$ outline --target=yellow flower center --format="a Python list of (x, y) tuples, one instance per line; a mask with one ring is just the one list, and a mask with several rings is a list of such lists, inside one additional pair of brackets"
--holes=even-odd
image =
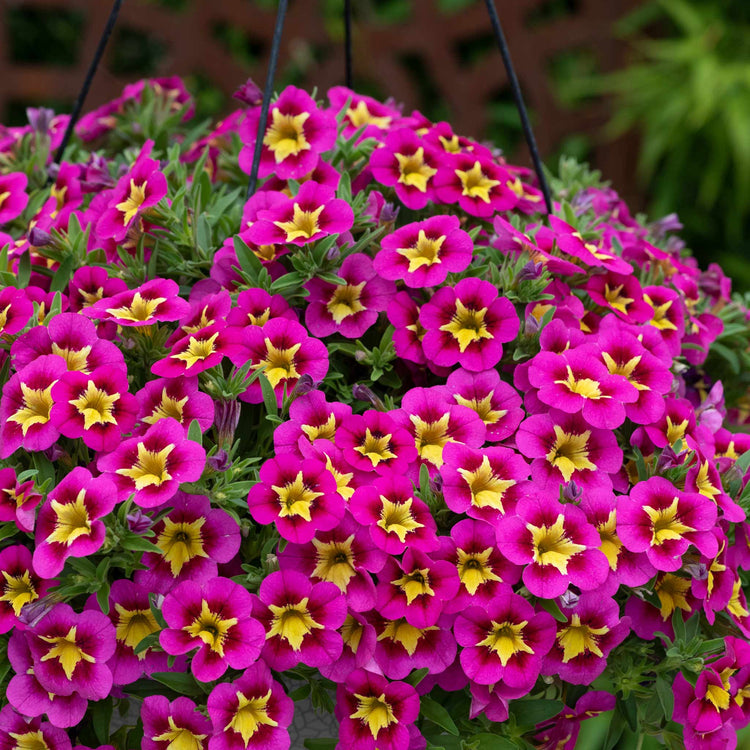
[(671, 446), (674, 446), (678, 440), (684, 440), (687, 429), (689, 423), (688, 419), (683, 420), (677, 424), (673, 423), (671, 417), (667, 416), (666, 420), (667, 428), (666, 437)]
[(88, 364), (88, 357), (92, 348), (90, 344), (80, 349), (73, 349), (60, 347), (57, 343), (53, 342), (51, 346), (51, 352), (56, 355), (63, 357), (69, 371), (78, 371), (87, 374), (89, 373)]
[(53, 402), (51, 392), (52, 388), (57, 381), (55, 381), (44, 389), (33, 389), (24, 383), (20, 383), (23, 406), (10, 416), (7, 420), (20, 425), (24, 437), (33, 425), (42, 425), (48, 423)]
[(278, 348), (274, 346), (269, 338), (265, 338), (265, 342), (267, 351), (266, 358), (256, 365), (251, 366), (254, 370), (264, 367), (264, 374), (271, 384), (274, 389), (278, 386), (281, 380), (299, 378), (300, 375), (295, 366), (295, 355), (301, 346), (300, 342), (287, 349)]
[(378, 635), (377, 640), (380, 641), (387, 639), (402, 646), (409, 656), (412, 656), (415, 652), (421, 639), (428, 631), (437, 630), (437, 626), (432, 626), (422, 629), (417, 628), (411, 625), (403, 617), (393, 621), (386, 621), (383, 631)]
[(171, 714), (168, 718), (168, 729), (160, 735), (154, 736), (151, 739), (156, 742), (169, 742), (165, 750), (200, 750), (204, 747), (203, 742), (209, 735), (203, 734), (195, 734), (187, 728), (178, 726)]
[(88, 430), (97, 424), (118, 424), (113, 414), (116, 402), (120, 399), (120, 393), (109, 394), (104, 390), (97, 387), (93, 380), (89, 380), (85, 390), (80, 393), (78, 397), (68, 401), (84, 418), (84, 429)]
[(206, 521), (206, 517), (201, 517), (191, 522), (175, 522), (165, 516), (164, 521), (164, 528), (158, 536), (155, 543), (161, 551), (164, 559), (170, 564), (171, 574), (175, 577), (179, 575), (184, 565), (196, 557), (209, 558), (204, 548), (201, 530)]
[(143, 418), (143, 422), (149, 424), (154, 424), (161, 419), (166, 418), (172, 418), (182, 423), (183, 419), (184, 407), (190, 398), (186, 396), (180, 400), (169, 396), (166, 387), (162, 390), (161, 401), (155, 405), (150, 415)]
[(611, 570), (616, 571), (618, 566), (618, 560), (622, 544), (616, 534), (616, 509), (610, 511), (606, 521), (597, 527), (601, 542), (599, 549), (606, 557), (609, 563)]
[(495, 336), (488, 330), (484, 319), (488, 308), (475, 309), (466, 307), (461, 300), (457, 299), (455, 304), (456, 308), (450, 322), (441, 326), (439, 330), (445, 331), (451, 334), (458, 343), (460, 352), (465, 352), (468, 346), (483, 339), (491, 339)]
[(69, 546), (78, 538), (82, 536), (89, 536), (92, 530), (90, 517), (84, 501), (86, 489), (81, 489), (74, 502), (66, 503), (61, 503), (56, 500), (51, 500), (50, 505), (56, 516), (54, 529), (46, 541), (55, 542)]
[(352, 545), (355, 537), (353, 533), (346, 540), (339, 542), (334, 541), (325, 543), (316, 538), (312, 540), (316, 550), (316, 566), (312, 575), (326, 581), (334, 583), (345, 594), (349, 582), (356, 573), (354, 566), (354, 555)]
[(475, 398), (471, 399), (465, 398), (458, 394), (454, 394), (454, 399), (457, 404), (470, 408), (477, 413), (486, 425), (493, 425), (498, 423), (508, 412), (508, 410), (496, 410), (492, 408), (492, 392), (480, 400)]
[(697, 489), (699, 493), (713, 500), (721, 493), (721, 488), (713, 485), (709, 477), (709, 461), (705, 460), (701, 465), (694, 481)]
[(286, 236), (286, 242), (292, 242), (297, 239), (302, 238), (309, 239), (321, 231), (318, 219), (326, 206), (320, 206), (312, 211), (306, 211), (301, 208), (300, 205), (295, 203), (294, 208), (293, 218), (287, 222), (274, 221), (275, 225), (285, 232)]
[(9, 602), (13, 609), (16, 616), (19, 616), (24, 605), (39, 598), (39, 596), (31, 580), (30, 572), (26, 569), (19, 575), (13, 576), (4, 569), (2, 575), (4, 579), (0, 601), (4, 601)]
[(192, 367), (197, 363), (203, 361), (215, 352), (215, 342), (219, 334), (217, 331), (207, 339), (191, 338), (189, 342), (188, 347), (185, 351), (171, 355), (171, 358), (185, 362), (186, 368)]
[(527, 529), (532, 533), (533, 557), (534, 561), (543, 566), (549, 565), (554, 567), (563, 574), (567, 574), (567, 566), (573, 556), (586, 549), (585, 545), (575, 543), (567, 537), (564, 527), (564, 516), (559, 514), (554, 524), (550, 526), (545, 525), (537, 526), (527, 523)]
[(444, 446), (449, 442), (456, 442), (448, 433), (450, 414), (446, 413), (439, 420), (428, 423), (415, 414), (410, 415), (410, 419), (415, 429), (415, 445), (420, 457), (440, 468), (443, 463), (442, 455)]
[(580, 434), (567, 433), (558, 425), (554, 425), (555, 441), (546, 457), (547, 461), (560, 471), (566, 483), (570, 481), (571, 477), (575, 471), (596, 470), (596, 465), (589, 460), (588, 440), (592, 431), (587, 430)]
[(479, 467), (472, 471), (464, 468), (459, 468), (458, 471), (469, 486), (472, 505), (479, 508), (489, 507), (504, 513), (503, 499), (506, 492), (509, 488), (516, 484), (515, 480), (502, 479), (495, 474), (488, 458), (485, 454)]
[[(115, 609), (117, 614), (116, 639), (133, 649), (147, 636), (160, 630), (158, 623), (150, 609), (137, 609), (129, 610), (116, 602)], [(145, 652), (140, 652), (139, 658), (145, 658)]]
[(169, 455), (175, 448), (175, 444), (169, 444), (160, 451), (149, 451), (143, 443), (138, 443), (137, 461), (129, 468), (115, 470), (118, 474), (128, 477), (134, 481), (136, 490), (141, 490), (148, 486), (160, 486), (173, 478), (167, 469)]
[(635, 300), (620, 294), (625, 284), (621, 284), (611, 289), (608, 283), (605, 283), (604, 294), (607, 303), (614, 309), (624, 314), (627, 314), (627, 307)]
[[(13, 746), (13, 750), (50, 750), (49, 746), (46, 742), (41, 730), (22, 733), (9, 733), (9, 736), (16, 742)], [(3, 194), (0, 194), (0, 199), (2, 198)]]
[(340, 324), (344, 319), (366, 309), (364, 305), (360, 302), (360, 297), (366, 282), (364, 281), (358, 284), (337, 285), (329, 301), (327, 302), (326, 307), (336, 324)]
[(655, 305), (649, 295), (645, 294), (643, 296), (644, 301), (654, 310), (652, 320), (648, 323), (660, 330), (668, 330), (677, 331), (676, 325), (669, 320), (667, 314), (674, 301), (670, 300), (660, 305)]
[(526, 644), (522, 634), (529, 621), (522, 621), (518, 623), (507, 621), (500, 623), (493, 620), (485, 638), (476, 645), (485, 646), (492, 652), (497, 654), (504, 668), (512, 656), (521, 652), (534, 654), (533, 649)]
[(456, 169), (455, 172), (460, 179), (462, 186), (462, 194), (467, 197), (478, 198), (486, 203), (490, 202), (490, 192), (492, 188), (500, 184), (500, 181), (491, 179), (484, 174), (481, 168), (480, 162), (476, 161), (470, 170), (465, 171)]
[(137, 186), (134, 179), (130, 179), (130, 191), (126, 200), (116, 205), (115, 208), (123, 213), (123, 224), (127, 225), (135, 217), (146, 198), (145, 190), (147, 182)]
[(71, 626), (68, 632), (65, 636), (39, 636), (40, 639), (52, 645), (52, 646), (45, 655), (40, 658), (42, 662), (54, 659), (58, 660), (68, 680), (71, 680), (74, 672), (77, 666), (82, 660), (91, 663), (95, 663), (95, 658), (82, 650), (76, 643), (77, 632), (77, 626)]
[(230, 629), (238, 623), (238, 618), (222, 618), (220, 614), (212, 611), (204, 598), (201, 603), (201, 612), (190, 625), (184, 626), (183, 630), (195, 637), (199, 638), (221, 657), (224, 657), (224, 647)]
[(346, 115), (353, 126), (358, 129), (365, 125), (373, 125), (382, 129), (388, 129), (392, 120), (391, 116), (377, 116), (370, 113), (366, 103), (360, 99), (356, 107), (347, 109)]
[(639, 390), (651, 390), (648, 386), (641, 383), (633, 378), (633, 373), (642, 359), (642, 355), (637, 355), (624, 362), (617, 362), (606, 352), (602, 352), (602, 357), (607, 367), (610, 374), (620, 375), (626, 378), (630, 384)]
[(569, 625), (558, 632), (555, 639), (563, 650), (563, 663), (567, 663), (587, 651), (600, 658), (604, 655), (598, 644), (598, 637), (608, 633), (610, 629), (605, 626), (594, 628), (581, 623), (579, 614), (573, 614)]
[(323, 492), (315, 492), (304, 483), (303, 474), (300, 469), (293, 482), (288, 482), (282, 486), (272, 486), (272, 490), (276, 493), (280, 507), (279, 517), (301, 516), (305, 521), (311, 521), (311, 507), (316, 498), (322, 496)]
[(367, 726), (374, 740), (376, 739), (380, 731), (397, 722), (391, 706), (385, 699), (384, 693), (379, 696), (365, 696), (358, 694), (354, 695), (358, 702), (356, 711), (349, 716), (353, 719), (360, 719), (363, 725)]
[(275, 108), (272, 112), (272, 123), (266, 131), (263, 142), (273, 153), (276, 164), (280, 163), (291, 155), (296, 155), (305, 150), (309, 150), (311, 146), (304, 133), (304, 124), (310, 116), (310, 112), (303, 112), (297, 115), (284, 114)]
[(336, 432), (336, 420), (335, 416), (332, 412), (323, 424), (319, 425), (302, 425), (301, 429), (307, 436), (311, 443), (318, 439), (322, 439), (333, 440)]
[(118, 308), (110, 308), (105, 311), (117, 319), (135, 322), (145, 322), (152, 318), (159, 306), (166, 301), (166, 298), (156, 297), (147, 299), (143, 298), (140, 292), (136, 292), (130, 304), (122, 306)]
[(490, 581), (502, 582), (501, 578), (497, 576), (489, 565), (489, 560), (494, 548), (490, 547), (480, 552), (468, 553), (462, 549), (457, 549), (457, 568), (460, 580), (470, 595), (475, 595), (480, 586)]
[(437, 169), (431, 167), (424, 161), (424, 147), (419, 147), (414, 154), (409, 155), (397, 153), (395, 154), (398, 164), (400, 174), (397, 182), (413, 187), (423, 193), (427, 191), (427, 182), (437, 173)]
[(350, 614), (348, 614), (341, 628), (341, 633), (344, 644), (350, 648), (354, 654), (356, 654), (364, 631), (364, 626)]
[(652, 534), (651, 545), (658, 546), (669, 540), (680, 540), (685, 533), (695, 531), (695, 529), (684, 524), (679, 518), (678, 507), (679, 501), (676, 495), (668, 508), (658, 509), (646, 505), (643, 508), (649, 517), (652, 527)]
[(722, 711), (728, 709), (730, 701), (730, 695), (728, 691), (721, 686), (710, 683), (709, 682), (706, 687), (706, 698), (718, 711)]
[(404, 257), (409, 261), (408, 272), (412, 273), (422, 266), (430, 266), (441, 263), (440, 255), (440, 251), (446, 239), (445, 235), (439, 237), (435, 239), (428, 238), (423, 230), (419, 229), (418, 238), (415, 244), (406, 248), (399, 248), (396, 252)]
[(419, 528), (421, 528), (425, 525), (415, 520), (412, 511), (412, 499), (410, 498), (402, 503), (395, 503), (381, 494), (380, 499), (382, 503), (379, 519), (376, 524), (387, 533), (395, 533), (402, 544), (405, 540), (407, 534)]
[(686, 596), (688, 591), (690, 590), (691, 584), (689, 580), (667, 573), (661, 580), (656, 581), (654, 588), (660, 602), (660, 612), (661, 618), (665, 621), (672, 616), (673, 612), (678, 608), (686, 612), (691, 612), (691, 606), (688, 604)]
[(294, 651), (299, 651), (305, 637), (315, 629), (324, 629), (324, 625), (315, 621), (308, 610), (309, 598), (305, 597), (296, 604), (287, 604), (282, 606), (268, 605), (273, 615), (270, 629), (266, 634), (266, 639), (277, 636), (287, 641)]
[(373, 435), (370, 428), (366, 428), (365, 438), (362, 444), (354, 448), (354, 450), (370, 460), (374, 468), (381, 462), (397, 457), (390, 449), (391, 433), (383, 434), (377, 432)]
[(391, 584), (399, 587), (405, 594), (408, 606), (419, 596), (434, 596), (435, 591), (431, 588), (429, 578), (429, 568), (423, 569), (416, 569), (391, 582)]
[(261, 726), (266, 725), (274, 727), (278, 726), (278, 722), (271, 718), (268, 714), (268, 703), (273, 692), (269, 689), (265, 695), (257, 697), (248, 697), (238, 690), (236, 696), (238, 700), (238, 705), (234, 715), (230, 721), (224, 728), (225, 732), (231, 730), (241, 735), (243, 742), (246, 746)]
[(597, 400), (604, 398), (611, 398), (608, 396), (603, 396), (600, 390), (598, 381), (588, 378), (576, 379), (569, 364), (566, 368), (568, 375), (567, 379), (553, 381), (557, 384), (566, 386), (571, 393), (574, 393), (588, 399)]
[(731, 613), (735, 618), (741, 619), (747, 617), (750, 613), (742, 603), (740, 596), (742, 581), (737, 577), (733, 585), (732, 595), (728, 604), (727, 605), (727, 611)]

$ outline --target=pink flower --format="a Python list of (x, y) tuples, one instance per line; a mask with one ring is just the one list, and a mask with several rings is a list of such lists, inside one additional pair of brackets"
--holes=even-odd
[(219, 365), (225, 356), (243, 350), (241, 333), (220, 324), (216, 324), (190, 333), (173, 344), (172, 351), (166, 358), (159, 360), (152, 365), (151, 372), (160, 377), (175, 378), (189, 377)]
[[(299, 179), (315, 167), (319, 154), (333, 147), (336, 139), (336, 121), (333, 113), (318, 109), (314, 101), (306, 92), (293, 86), (287, 86), (270, 109), (263, 142), (259, 172), (260, 178), (276, 175), (283, 179)], [(239, 156), (239, 165), (248, 175), (251, 170), (260, 116), (260, 108), (252, 108), (240, 125), (240, 135), (244, 144)]]
[(254, 222), (248, 233), (249, 240), (259, 245), (285, 244), (304, 245), (332, 234), (342, 234), (352, 227), (354, 218), (352, 209), (346, 201), (335, 198), (335, 191), (327, 186), (309, 181), (302, 184), (296, 197), (286, 198), (271, 208), (258, 211), (258, 220)]
[(40, 510), (36, 525), (35, 545), (33, 560), (34, 570), (42, 577), (51, 578), (61, 573), (66, 557), (86, 557), (97, 551), (103, 543), (106, 531), (103, 521), (99, 520), (111, 512), (117, 501), (117, 491), (113, 483), (107, 478), (102, 476), (93, 478), (89, 470), (76, 466), (50, 493), (47, 500)]
[(66, 732), (48, 722), (43, 722), (38, 718), (34, 718), (29, 721), (26, 715), (22, 715), (11, 706), (5, 706), (0, 712), (0, 747), (6, 748), (20, 748), (37, 745), (55, 750), (71, 750), (71, 742)]
[(14, 521), (21, 530), (28, 532), (33, 531), (35, 520), (35, 510), (42, 498), (40, 494), (34, 491), (34, 480), (19, 482), (16, 472), (13, 468), (0, 469), (0, 522)]
[[(0, 336), (11, 336), (22, 330), (33, 316), (33, 304), (22, 291), (13, 287), (6, 287), (0, 290)], [(0, 237), (0, 246), (2, 242)]]
[(345, 258), (337, 274), (346, 284), (334, 284), (318, 279), (311, 279), (305, 286), (310, 292), (307, 302), (305, 322), (312, 335), (324, 337), (338, 332), (346, 338), (359, 338), (378, 320), (378, 314), (387, 308), (391, 299), (395, 294), (395, 285), (385, 279), (390, 278), (376, 272), (371, 259), (364, 254), (356, 253)]
[(381, 248), (375, 257), (374, 268), (383, 279), (403, 280), (407, 287), (414, 288), (437, 286), (444, 282), (449, 272), (461, 272), (469, 266), (473, 251), (473, 243), (470, 236), (460, 228), (458, 217), (448, 215), (431, 217), (424, 221), (411, 223), (384, 237), (381, 241)]
[(398, 292), (393, 299), (387, 310), (388, 321), (395, 327), (392, 339), (395, 351), (401, 358), (423, 366), (427, 361), (422, 346), (422, 340), (426, 331), (419, 321), (419, 307), (413, 298), (406, 292)]
[(141, 436), (125, 440), (114, 452), (98, 457), (97, 467), (114, 482), (122, 499), (134, 493), (134, 502), (144, 508), (156, 507), (173, 497), (182, 482), (196, 481), (201, 476), (205, 462), (206, 454), (202, 446), (187, 439), (184, 430), (177, 421), (168, 417), (155, 423)]
[(212, 733), (210, 722), (198, 711), (194, 701), (182, 696), (171, 702), (165, 696), (153, 695), (145, 698), (141, 707), (141, 715), (144, 733), (142, 741), (142, 750), (167, 750), (179, 742), (190, 746), (191, 750), (207, 750), (208, 740)]
[(19, 216), (23, 212), (27, 205), (29, 200), (26, 190), (28, 179), (26, 174), (22, 172), (10, 172), (0, 175), (0, 225), (5, 224)]
[(359, 129), (364, 128), (360, 138), (379, 138), (390, 129), (393, 123), (402, 118), (399, 110), (356, 92), (343, 86), (334, 86), (328, 90), (327, 95), (333, 110), (340, 113), (347, 107), (344, 116), (344, 128), (343, 133), (345, 138), (351, 138)]
[(491, 283), (472, 277), (459, 281), (455, 287), (448, 286), (440, 288), (421, 309), (419, 319), (426, 332), (422, 342), (426, 358), (438, 366), (450, 366), (460, 363), (464, 369), (475, 371), (485, 370), (495, 366), (501, 359), (503, 351), (502, 344), (513, 340), (518, 332), (519, 322), (513, 304), (506, 299), (498, 297), (498, 291)]
[(220, 678), (228, 668), (243, 669), (255, 662), (260, 654), (264, 641), (263, 627), (251, 614), (253, 607), (253, 596), (245, 589), (227, 578), (217, 577), (204, 582), (202, 586), (192, 581), (184, 581), (167, 595), (162, 606), (162, 613), (168, 627), (160, 632), (159, 643), (167, 653), (179, 655), (198, 649), (191, 662), (191, 671), (198, 680), (208, 682)]
[(2, 594), (0, 598), (0, 633), (5, 633), (20, 626), (19, 618), (25, 605), (39, 600), (44, 595), (51, 584), (36, 573), (32, 565), (32, 554), (24, 545), (13, 545), (0, 551), (0, 590)]
[(186, 434), (192, 421), (196, 420), (202, 432), (206, 432), (211, 426), (214, 420), (214, 403), (210, 396), (199, 391), (197, 378), (182, 377), (173, 379), (157, 379), (148, 381), (136, 395), (140, 404), (138, 417), (141, 432), (163, 419), (172, 418), (181, 424)]

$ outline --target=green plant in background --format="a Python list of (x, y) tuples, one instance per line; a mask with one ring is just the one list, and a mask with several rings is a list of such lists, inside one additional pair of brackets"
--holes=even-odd
[(606, 132), (613, 137), (636, 130), (642, 138), (638, 169), (650, 197), (650, 211), (655, 217), (676, 210), (685, 226), (685, 235), (702, 261), (718, 260), (742, 287), (750, 287), (750, 110), (750, 4), (743, 0), (656, 0), (641, 7), (618, 25), (618, 32), (631, 40), (636, 57), (629, 67), (612, 74), (580, 80), (580, 94), (613, 93), (615, 112)]

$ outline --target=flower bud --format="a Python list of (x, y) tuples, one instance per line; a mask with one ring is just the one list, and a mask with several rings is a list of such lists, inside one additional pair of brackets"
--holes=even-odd
[(43, 136), (48, 134), (50, 128), (51, 122), (55, 115), (54, 110), (42, 106), (37, 108), (27, 108), (26, 112), (29, 123), (36, 134)]
[(572, 480), (565, 485), (562, 493), (563, 499), (567, 502), (575, 503), (579, 502), (583, 494), (582, 489)]
[(355, 399), (370, 403), (379, 410), (386, 411), (385, 406), (382, 401), (369, 387), (359, 384), (355, 384), (352, 388), (352, 394)]
[(241, 410), (241, 404), (235, 400), (222, 400), (215, 401), (215, 417), (214, 426), (217, 432), (217, 441), (219, 448), (229, 445), (233, 442), (236, 429), (239, 421)]
[(248, 78), (246, 82), (236, 89), (232, 96), (233, 98), (250, 106), (258, 106), (262, 104), (263, 93), (259, 86), (254, 82), (252, 78)]
[(142, 534), (150, 528), (152, 524), (151, 518), (142, 512), (141, 508), (136, 508), (133, 512), (126, 515), (129, 530), (136, 534)]
[(29, 242), (33, 247), (44, 247), (52, 243), (52, 237), (50, 233), (38, 227), (33, 227), (30, 231), (28, 236)]
[(214, 471), (223, 472), (229, 469), (232, 465), (232, 461), (229, 460), (227, 452), (223, 449), (219, 449), (216, 454), (207, 458), (207, 463)]
[(571, 608), (575, 607), (578, 603), (580, 598), (580, 594), (576, 593), (569, 588), (560, 596), (560, 602), (564, 608)]

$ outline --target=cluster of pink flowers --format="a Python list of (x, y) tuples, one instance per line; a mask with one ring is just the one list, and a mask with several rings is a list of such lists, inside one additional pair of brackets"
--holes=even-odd
[[(244, 106), (209, 132), (195, 133), (189, 96), (177, 78), (131, 85), (120, 98), (81, 119), (69, 160), (40, 172), (66, 118), (46, 127), (0, 128), (0, 276), (0, 626), (10, 663), (0, 719), (0, 747), (143, 747), (149, 750), (286, 750), (300, 678), (335, 706), (340, 750), (416, 750), (487, 732), (550, 750), (573, 749), (583, 720), (614, 709), (653, 735), (682, 724), (688, 749), (731, 749), (750, 716), (750, 614), (743, 585), (750, 562), (745, 485), (750, 446), (747, 372), (721, 372), (737, 341), (749, 343), (748, 314), (718, 266), (702, 272), (673, 235), (675, 220), (646, 225), (632, 217), (616, 193), (583, 170), (557, 185), (556, 215), (548, 215), (531, 173), (449, 127), (337, 86), (323, 103), (291, 85), (273, 102), (263, 136), (257, 193), (243, 200), (261, 117), (257, 103)], [(118, 730), (100, 705), (138, 706), (137, 724)], [(530, 697), (546, 717), (526, 720)]]

